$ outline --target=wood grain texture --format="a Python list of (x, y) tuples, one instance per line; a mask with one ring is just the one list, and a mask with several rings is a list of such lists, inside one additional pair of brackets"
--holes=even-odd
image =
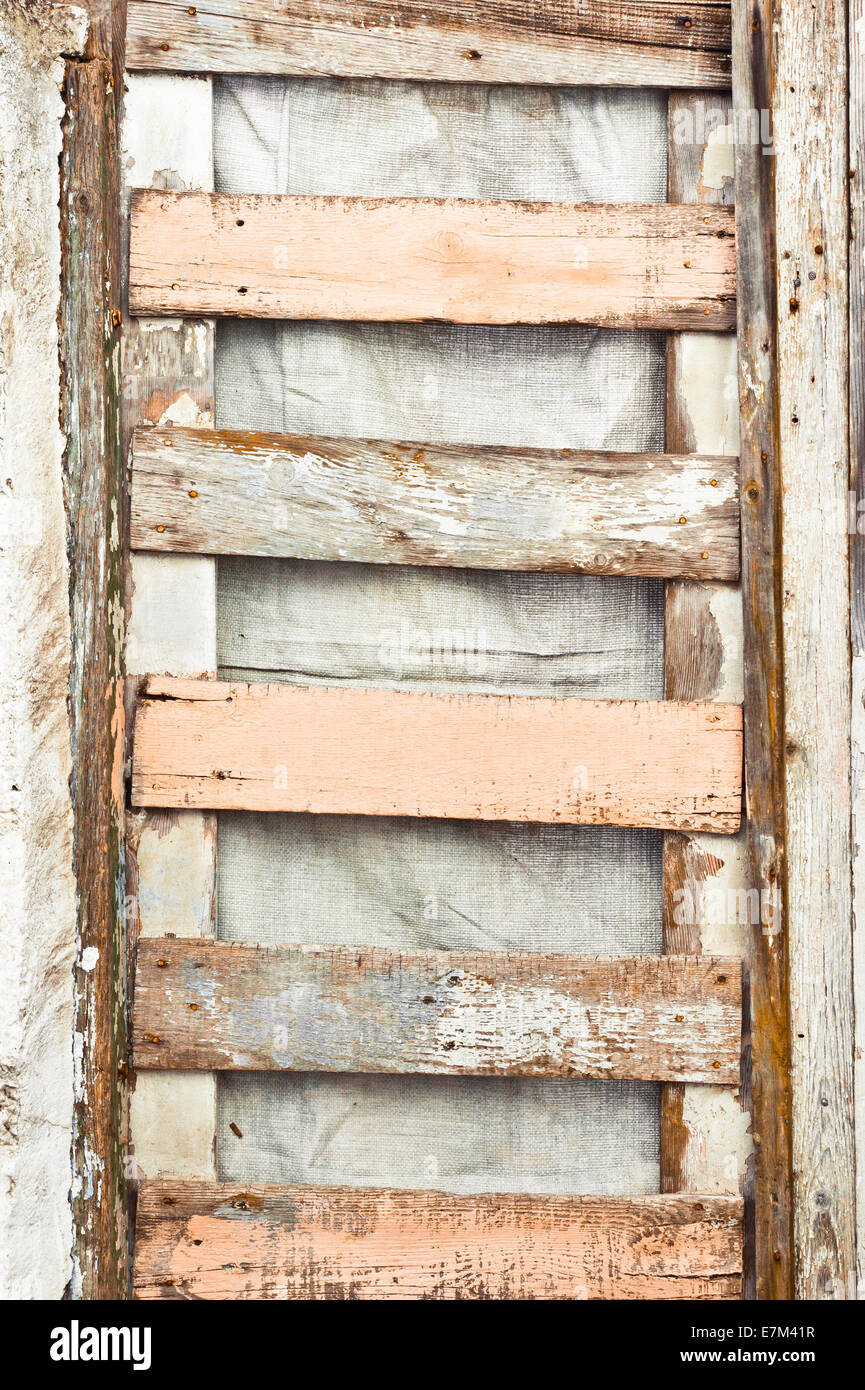
[(492, 1194), (460, 1196), (439, 1192), (341, 1188), (238, 1186), (232, 1184), (166, 1182), (145, 1184), (139, 1200), (134, 1282), (136, 1298), (147, 1299), (315, 1300), (368, 1299), (736, 1299), (741, 1290), (741, 1202), (730, 1196), (572, 1197)]
[[(746, 829), (750, 883), (776, 903), (771, 919), (750, 929), (748, 965), (751, 1006), (751, 1055), (744, 1082), (750, 1092), (755, 1148), (753, 1215), (757, 1296), (762, 1300), (784, 1301), (793, 1297), (792, 1168), (789, 976), (788, 971), (784, 705), (783, 596), (781, 569), (781, 459), (780, 454), (776, 199), (775, 161), (763, 146), (747, 137), (736, 142), (737, 271), (745, 293), (738, 299), (738, 324), (743, 587), (746, 798)], [(774, 0), (733, 0), (733, 103), (742, 112), (774, 113), (778, 79), (773, 56), (773, 36), (780, 11)], [(814, 575), (806, 582), (816, 593)]]
[(451, 952), (352, 947), (258, 946), (164, 938), (140, 943), (136, 974), (134, 1040), (136, 1066), (152, 1068), (586, 1077), (733, 1082), (738, 1078), (741, 1022), (741, 965), (733, 959), (680, 957), (586, 958), (538, 953)]
[(176, 194), (140, 191), (133, 200), (130, 251), (130, 305), (133, 313), (206, 314), (273, 318), (392, 321), (438, 321), (487, 324), (583, 323), (614, 327), (729, 329), (735, 322), (735, 226), (732, 210), (673, 206), (528, 203), (442, 199), (376, 199), (282, 195)]
[(411, 443), (172, 428), (138, 430), (135, 435), (132, 495), (132, 543), (137, 549), (512, 570), (581, 571), (588, 573), (736, 577), (739, 568), (738, 467), (736, 459), (424, 445)]
[(231, 684), (150, 678), (143, 692), (136, 718), (132, 784), (132, 804), (549, 822), (594, 823), (732, 831), (739, 825), (741, 789), (741, 709), (734, 705), (697, 705), (518, 697), (412, 694), (385, 690)]
[[(740, 960), (747, 948), (747, 918), (751, 910), (741, 830), (738, 837), (705, 837), (672, 833), (665, 836), (663, 940), (666, 953), (734, 952)], [(665, 594), (665, 695), (667, 699), (742, 701), (742, 590), (730, 584), (667, 583)], [(664, 1085), (661, 1094), (661, 1191), (722, 1191), (738, 1193), (746, 1174), (751, 1149), (750, 1120), (739, 1091), (673, 1084)], [(667, 343), (666, 447), (685, 452), (708, 450), (736, 457), (738, 446), (736, 343), (710, 335), (670, 334)], [(720, 95), (713, 99), (711, 124), (703, 96), (674, 92), (669, 99), (668, 193), (671, 202), (733, 203), (733, 116), (731, 99)], [(754, 1257), (745, 1243), (745, 1297), (750, 1291)], [(747, 1019), (743, 1019), (743, 1047), (746, 1051)]]
[(72, 655), (69, 696), (72, 763), (69, 776), (74, 818), (74, 870), (78, 886), (78, 963), (93, 957), (94, 967), (74, 970), (77, 1050), (73, 1141), (74, 1287), (77, 1297), (100, 1299), (125, 1297), (128, 1291), (125, 1073), (127, 1066), (124, 921), (123, 654), (122, 550), (125, 543), (125, 479), (120, 442), (118, 358), (114, 318), (120, 294), (120, 241), (116, 213), (118, 195), (116, 126), (109, 43), (106, 55), (67, 64), (60, 204), (63, 282), (61, 345), (63, 374), (62, 425), (67, 441), (65, 476), (71, 582)]
[[(215, 929), (216, 859), (216, 816), (207, 810), (143, 810), (130, 813), (127, 828), (127, 921), (130, 939), (166, 934), (212, 935)], [(216, 606), (215, 561), (199, 557), (133, 554), (129, 584), (131, 595), (127, 649), (127, 667), (134, 675), (156, 670), (186, 676), (216, 674)], [(126, 317), (123, 324), (123, 435), (128, 452), (134, 428), (142, 424), (197, 426), (213, 424), (214, 328), (212, 321), (137, 320)], [(212, 187), (212, 92), (209, 78), (126, 76), (122, 161), (127, 201), (130, 186)], [(216, 1080), (214, 1074), (137, 1074), (130, 1102), (133, 1174), (140, 1179), (164, 1174), (215, 1177)]]
[(826, 0), (817, 8), (803, 1), (782, 8), (776, 53), (779, 423), (783, 524), (782, 548), (788, 905), (793, 1094), (793, 1168), (797, 1298), (808, 1300), (844, 1297), (855, 1275), (855, 1204), (853, 960), (851, 885), (849, 540), (848, 301), (847, 0)]
[(865, 323), (865, 0), (850, 0), (848, 14), (849, 43), (848, 50), (849, 71), (850, 217), (849, 313), (850, 487), (851, 493), (850, 548), (852, 680), (852, 744), (851, 791), (852, 803), (854, 987), (855, 1040), (854, 1065), (857, 1197), (858, 1297), (865, 1293), (865, 505)]
[(89, 22), (84, 55), (88, 60), (98, 58), (108, 62), (111, 67), (111, 85), (115, 108), (115, 127), (119, 127), (121, 116), (122, 96), (126, 54), (127, 0), (69, 0), (70, 6), (86, 9)]
[(327, 0), (323, 5), (306, 0), (208, 0), (203, 7), (191, 7), (167, 0), (130, 0), (128, 27), (128, 64), (131, 69), (314, 76), (373, 77), (442, 81), (722, 88), (730, 86), (730, 3), (693, 2), (684, 9), (671, 0), (580, 0), (579, 4), (533, 0), (433, 0), (402, 0), (386, 6), (377, 0)]

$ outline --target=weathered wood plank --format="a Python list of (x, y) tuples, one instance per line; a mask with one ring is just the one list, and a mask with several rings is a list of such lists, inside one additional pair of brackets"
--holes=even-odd
[(75, 971), (75, 1026), (81, 1045), (77, 1059), (73, 1149), (75, 1238), (73, 1290), (83, 1298), (124, 1298), (128, 1291), (125, 1073), (127, 1066), (124, 893), (123, 549), (126, 543), (126, 490), (120, 438), (118, 359), (115, 316), (120, 296), (120, 240), (116, 214), (118, 192), (116, 127), (109, 50), (86, 61), (67, 63), (65, 132), (61, 171), (63, 429), (67, 440), (65, 467), (72, 637), (69, 701), (72, 763), (69, 778), (74, 816), (74, 867), (78, 892), (78, 967)]
[(682, 957), (587, 958), (539, 953), (456, 952), (347, 947), (282, 946), (270, 948), (229, 943), (165, 939), (140, 942), (135, 983), (134, 1045), (136, 1066), (165, 1069), (265, 1070), (551, 1076), (734, 1083), (738, 1077), (741, 1021), (741, 965), (735, 959)]
[(307, 0), (207, 0), (206, 7), (190, 7), (171, 0), (130, 0), (128, 27), (128, 64), (131, 69), (314, 76), (371, 77), (441, 81), (719, 88), (730, 87), (730, 4), (698, 0), (684, 9), (672, 0), (580, 0), (579, 4), (530, 0), (432, 0), (402, 0), (385, 6), (377, 0), (332, 0), (314, 5)]
[[(664, 950), (669, 953), (746, 954), (748, 917), (754, 912), (753, 897), (749, 897), (742, 831), (736, 838), (667, 834), (664, 844)], [(680, 582), (665, 586), (665, 698), (673, 700), (742, 701), (742, 594), (737, 585)], [(668, 1084), (661, 1089), (661, 1190), (667, 1192), (708, 1191), (739, 1193), (752, 1147), (749, 1116), (736, 1089)], [(736, 457), (738, 446), (737, 360), (735, 339), (715, 335), (671, 334), (667, 342), (666, 448), (684, 452), (707, 451)], [(679, 91), (669, 98), (668, 197), (672, 203), (732, 203), (734, 175), (732, 102), (725, 94), (713, 98), (710, 120), (704, 97)], [(745, 1245), (745, 1289), (754, 1266)]]
[(793, 1152), (796, 1297), (807, 1300), (848, 1296), (856, 1264), (855, 1204), (853, 960), (851, 888), (849, 489), (848, 344), (849, 165), (847, 146), (847, 0), (824, 0), (818, 7), (802, 1), (780, 7), (776, 54), (776, 172), (779, 407), (783, 532), (780, 560), (783, 606), (788, 914), (793, 1092)]
[(735, 322), (735, 224), (732, 209), (662, 205), (579, 205), (443, 199), (376, 199), (282, 195), (239, 195), (140, 191), (133, 199), (130, 251), (130, 304), (132, 313), (206, 314), (274, 318), (481, 323), (576, 323), (653, 328), (729, 329)]
[(143, 692), (136, 718), (132, 784), (132, 804), (549, 822), (594, 823), (733, 831), (740, 822), (742, 732), (739, 706), (405, 693), (385, 690), (231, 684), (150, 678)]
[[(127, 828), (127, 921), (130, 937), (173, 934), (208, 935), (215, 931), (216, 817), (210, 811), (184, 810), (144, 810), (130, 813)], [(184, 676), (216, 674), (216, 604), (215, 561), (200, 557), (138, 554), (131, 556), (131, 607), (126, 661), (130, 672), (162, 671)], [(212, 187), (212, 92), (209, 78), (128, 75), (125, 92), (122, 167), (127, 191), (132, 186)], [(127, 447), (138, 424), (208, 426), (213, 420), (213, 322), (126, 319), (123, 326), (123, 426)], [(136, 1076), (129, 1106), (134, 1176), (215, 1176), (216, 1085), (212, 1073), (156, 1075), (145, 1071)]]
[[(792, 1184), (789, 978), (786, 923), (784, 677), (782, 619), (779, 399), (778, 324), (777, 320), (775, 160), (747, 129), (736, 143), (737, 256), (742, 294), (738, 302), (738, 324), (744, 637), (745, 755), (747, 770), (747, 838), (750, 884), (773, 905), (769, 918), (750, 926), (748, 956), (751, 1008), (751, 1065), (744, 1080), (750, 1089), (755, 1151), (753, 1217), (755, 1232), (756, 1290), (757, 1298), (781, 1302), (793, 1297)], [(735, 110), (758, 120), (774, 110), (776, 80), (772, 44), (779, 12), (775, 0), (733, 0), (733, 101)], [(814, 574), (806, 583), (816, 593)]]
[(241, 554), (384, 563), (620, 574), (736, 577), (739, 563), (737, 459), (424, 445), (410, 443), (171, 428), (138, 430), (135, 435), (132, 498), (132, 545), (138, 549), (216, 554)]
[(865, 505), (865, 301), (865, 0), (850, 0), (848, 24), (850, 181), (850, 344), (850, 477), (851, 501), (850, 536), (852, 687), (852, 750), (851, 785), (852, 803), (854, 990), (855, 1042), (854, 1061), (857, 1203), (857, 1285), (859, 1298), (865, 1293)]
[(441, 1192), (301, 1187), (236, 1186), (216, 1183), (146, 1183), (139, 1197), (134, 1284), (138, 1299), (482, 1299), (736, 1299), (741, 1289), (741, 1201), (731, 1196), (577, 1197), (490, 1194), (459, 1196)]

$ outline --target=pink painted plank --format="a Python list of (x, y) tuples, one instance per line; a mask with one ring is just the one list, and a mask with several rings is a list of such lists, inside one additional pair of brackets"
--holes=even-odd
[(619, 327), (731, 330), (735, 321), (735, 223), (733, 209), (695, 206), (567, 204), (443, 199), (385, 199), (158, 192), (144, 189), (135, 195), (131, 212), (130, 307), (133, 314), (199, 314), (270, 318), (481, 323), (582, 323)]
[(409, 1299), (737, 1299), (741, 1297), (742, 1203), (732, 1196), (570, 1197), (493, 1194), (459, 1196), (441, 1192), (302, 1187), (239, 1186), (219, 1183), (163, 1181), (144, 1184), (138, 1202), (134, 1289), (140, 1299), (276, 1300)]
[(136, 719), (132, 784), (132, 804), (549, 822), (596, 823), (733, 832), (739, 827), (741, 809), (742, 720), (739, 706), (406, 693), (383, 690), (231, 684), (150, 677), (143, 689)]

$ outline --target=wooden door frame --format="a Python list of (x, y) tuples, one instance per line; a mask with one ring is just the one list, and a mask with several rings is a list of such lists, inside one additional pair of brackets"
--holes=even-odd
[[(754, 1162), (747, 1179), (753, 1294), (764, 1299), (850, 1297), (856, 1278), (852, 853), (851, 792), (850, 551), (856, 579), (865, 573), (865, 545), (848, 537), (848, 488), (858, 489), (865, 469), (865, 371), (861, 359), (864, 273), (860, 254), (848, 278), (848, 217), (857, 246), (862, 193), (856, 166), (865, 138), (862, 42), (855, 24), (865, 21), (865, 0), (849, 0), (850, 158), (848, 154), (848, 0), (734, 0), (734, 99), (738, 251), (747, 812), (750, 881), (774, 911), (750, 931), (750, 1032), (745, 1051), (744, 1097), (753, 1114)], [(80, 949), (99, 953), (78, 994), (78, 1025), (83, 1039), (77, 1089), (74, 1206), (79, 1293), (85, 1297), (123, 1297), (128, 1293), (126, 1121), (126, 897), (120, 783), (122, 748), (119, 575), (125, 563), (125, 466), (120, 441), (120, 379), (116, 332), (121, 316), (116, 104), (122, 97), (124, 3), (91, 0), (92, 29), (84, 56), (67, 62), (68, 108), (63, 165), (65, 423), (73, 444), (69, 497), (91, 500), (69, 513), (73, 615), (79, 615), (72, 643), (73, 697), (101, 714), (79, 719), (72, 747)], [(861, 698), (865, 660), (863, 598), (853, 584), (858, 754), (865, 751)], [(69, 251), (80, 236), (103, 251), (87, 266)], [(103, 589), (91, 592), (96, 554), (110, 556)], [(83, 397), (96, 380), (99, 409), (88, 414)], [(862, 861), (856, 857), (856, 888), (865, 891)], [(861, 1062), (855, 1096), (863, 1113)]]

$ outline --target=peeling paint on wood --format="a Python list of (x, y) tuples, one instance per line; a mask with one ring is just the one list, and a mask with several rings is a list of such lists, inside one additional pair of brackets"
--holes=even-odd
[[(860, 1223), (865, 1223), (865, 1120), (865, 652), (860, 651), (857, 639), (852, 662), (852, 714), (851, 737), (852, 771), (852, 847), (854, 868), (853, 883), (854, 920), (853, 924), (855, 1016), (854, 1080), (855, 1084), (854, 1109), (857, 1149), (857, 1297), (862, 1298), (865, 1293), (865, 1231)], [(859, 613), (857, 621), (861, 624), (863, 617)], [(854, 598), (856, 608), (862, 603)], [(860, 458), (856, 466), (863, 466)]]
[[(127, 836), (130, 870), (131, 913), (142, 938), (171, 933), (194, 936), (212, 935), (215, 929), (216, 817), (207, 811), (146, 810), (129, 814)], [(131, 558), (132, 596), (127, 655), (131, 672), (159, 671), (190, 676), (216, 674), (215, 563), (202, 557), (134, 554)], [(212, 97), (210, 80), (155, 75), (127, 78), (122, 163), (127, 193), (130, 187), (212, 188)], [(213, 323), (203, 320), (125, 319), (123, 335), (124, 436), (127, 442), (138, 425), (201, 427), (213, 422)], [(215, 1176), (216, 1078), (207, 1073), (161, 1075), (142, 1073), (135, 1077), (129, 1117), (135, 1176)]]
[(865, 519), (865, 362), (862, 355), (865, 342), (865, 133), (865, 0), (849, 0), (848, 25), (850, 180), (849, 351), (850, 373), (850, 483), (852, 507), (850, 546), (851, 637), (852, 658), (852, 726), (851, 771), (853, 879), (854, 1025), (854, 1114), (856, 1137), (858, 1298), (865, 1298)]
[(491, 696), (459, 696), (388, 691), (183, 681), (154, 677), (147, 680), (136, 714), (132, 784), (133, 805), (296, 811), (627, 825), (731, 832), (738, 828), (741, 811), (741, 708), (735, 705), (638, 702)]
[(717, 1082), (738, 1080), (741, 1024), (741, 967), (739, 961), (706, 957), (586, 958), (538, 953), (396, 952), (379, 948), (290, 946), (268, 948), (163, 939), (140, 942), (136, 974), (134, 1042), (136, 1066), (154, 1068), (566, 1076)]
[(141, 190), (133, 197), (130, 248), (130, 307), (132, 313), (205, 314), (274, 318), (515, 324), (576, 323), (661, 329), (725, 330), (735, 323), (735, 218), (729, 208), (640, 205), (563, 204), (445, 199), (375, 199), (284, 195), (174, 194)]
[(444, 1193), (340, 1188), (237, 1186), (226, 1184), (165, 1182), (146, 1184), (140, 1197), (135, 1277), (138, 1299), (473, 1299), (737, 1299), (741, 1289), (741, 1202), (735, 1197), (711, 1195), (614, 1198), (497, 1195), (456, 1196)]
[(784, 727), (791, 1059), (793, 1082), (792, 1151), (797, 1298), (836, 1299), (855, 1277), (855, 1203), (853, 957), (851, 904), (849, 482), (848, 388), (849, 384), (849, 165), (847, 143), (847, 0), (824, 0), (819, 4), (780, 5), (776, 42), (775, 122), (777, 215), (778, 421), (783, 539), (780, 558), (784, 659)]
[[(753, 1116), (754, 1158), (753, 1200), (746, 1219), (753, 1221), (756, 1297), (767, 1300), (787, 1300), (793, 1296), (791, 1100), (788, 956), (786, 926), (784, 672), (782, 620), (779, 407), (778, 309), (776, 287), (776, 162), (761, 145), (746, 138), (736, 143), (735, 160), (739, 279), (748, 292), (739, 301), (740, 454), (742, 490), (742, 577), (745, 642), (744, 693), (748, 868), (750, 883), (776, 903), (770, 920), (749, 926), (750, 1050), (746, 1056), (745, 1085)], [(733, 0), (734, 109), (774, 117), (778, 79), (773, 48), (780, 12), (775, 0)], [(799, 168), (795, 177), (805, 185), (811, 171)], [(803, 48), (803, 60), (811, 65), (811, 53)], [(798, 0), (785, 13), (801, 10)]]
[(278, 75), (368, 77), (459, 82), (722, 88), (730, 86), (730, 3), (697, 0), (688, 6), (687, 19), (667, 0), (581, 0), (578, 4), (532, 0), (401, 0), (384, 6), (379, 0), (333, 0), (313, 5), (303, 0), (209, 0), (206, 10), (179, 4), (174, 0), (129, 0), (129, 68)]
[(77, 885), (73, 864), (75, 824), (70, 785), (73, 768), (69, 711), (72, 636), (63, 463), (65, 442), (59, 419), (62, 395), (58, 324), (62, 295), (60, 218), (64, 64), (60, 54), (82, 52), (88, 27), (84, 9), (32, 2), (0, 6), (0, 578), (0, 1046), (0, 1299), (59, 1300), (72, 1281), (75, 1230), (70, 1202), (74, 1103), (75, 968), (77, 957)]
[(272, 556), (393, 564), (442, 565), (507, 570), (736, 578), (739, 564), (737, 459), (456, 446), (172, 428), (136, 430), (133, 449), (132, 546), (140, 550)]
[(111, 62), (104, 58), (67, 65), (65, 139), (61, 209), (64, 250), (63, 364), (65, 385), (63, 423), (67, 436), (66, 472), (73, 635), (70, 704), (73, 768), (70, 781), (76, 826), (74, 859), (78, 890), (79, 969), (76, 973), (76, 1086), (73, 1200), (77, 1231), (72, 1292), (81, 1298), (121, 1298), (128, 1290), (125, 1072), (127, 1067), (125, 979), (124, 730), (123, 667), (124, 613), (122, 559), (125, 542), (125, 482), (120, 443), (119, 398), (119, 349), (114, 318), (121, 292), (115, 111)]

